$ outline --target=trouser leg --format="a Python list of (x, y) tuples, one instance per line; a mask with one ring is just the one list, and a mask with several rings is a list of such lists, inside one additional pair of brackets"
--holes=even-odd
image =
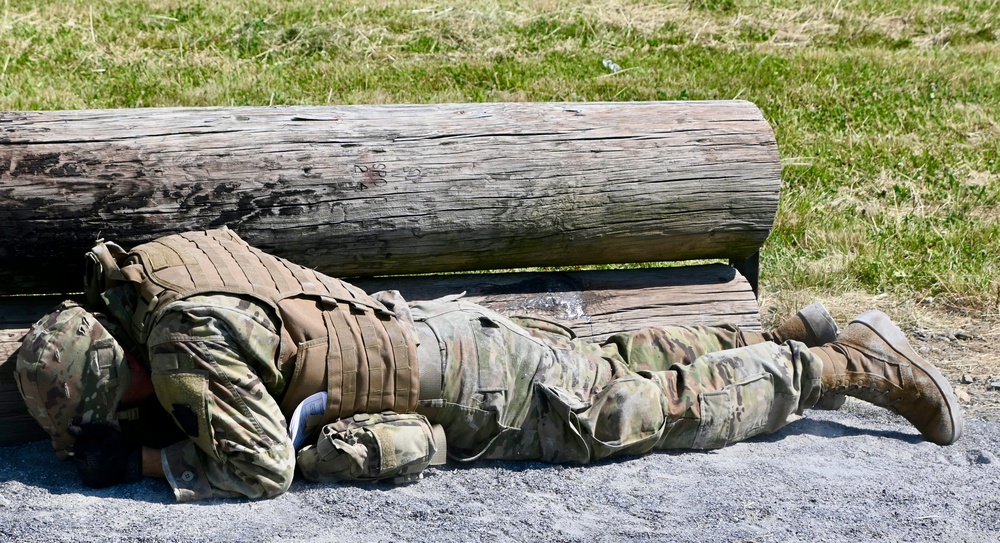
[(700, 357), (706, 354), (740, 347), (746, 344), (739, 329), (731, 324), (717, 326), (674, 326), (642, 329), (634, 332), (614, 334), (605, 342), (605, 347), (613, 347), (632, 371), (664, 371), (675, 365), (683, 365), (690, 364)]
[[(662, 367), (675, 351), (668, 349), (655, 355), (646, 347), (624, 353), (615, 352), (616, 342), (605, 344), (601, 363), (610, 367), (610, 372), (590, 388), (572, 387), (569, 383), (543, 380), (536, 383), (537, 417), (529, 417), (525, 426), (540, 437), (541, 459), (549, 461), (587, 462), (614, 455), (646, 453), (653, 449), (695, 448), (700, 449), (718, 448), (761, 434), (775, 431), (787, 424), (791, 415), (815, 404), (821, 389), (822, 362), (802, 343), (790, 341), (783, 344), (768, 343), (705, 353), (690, 362), (681, 356), (681, 362), (659, 371), (631, 371), (635, 366)], [(579, 345), (579, 364), (595, 363), (594, 355)]]
[(819, 360), (803, 345), (792, 341), (782, 345), (767, 343), (734, 349), (738, 329), (723, 327), (672, 327), (616, 335), (601, 347), (537, 328), (525, 329), (487, 310), (456, 303), (454, 310), (414, 308), (414, 318), (427, 321), (440, 339), (445, 361), (443, 398), (421, 402), (420, 411), (446, 428), (452, 457), (528, 459), (584, 463), (617, 454), (643, 454), (655, 448), (714, 448), (782, 427), (791, 414), (814, 403), (819, 394), (821, 367)]
[[(816, 405), (819, 389), (807, 382), (821, 378), (822, 364), (799, 341), (786, 341), (780, 344), (766, 341), (747, 346), (744, 333), (734, 326), (678, 326), (646, 329), (613, 335), (604, 345), (605, 351), (617, 355), (630, 370), (639, 372), (657, 382), (667, 398), (667, 420), (678, 420), (673, 433), (690, 437), (692, 425), (707, 432), (709, 423), (702, 420), (703, 405), (713, 416), (723, 407), (727, 395), (738, 394), (737, 403), (731, 408), (741, 412), (735, 423), (750, 429), (733, 431), (744, 437), (779, 429), (791, 413)], [(778, 328), (795, 328), (788, 323), (825, 322), (819, 317), (808, 319), (808, 311), (797, 315)], [(761, 419), (763, 410), (771, 411), (766, 424)], [(679, 443), (696, 440), (683, 438), (673, 440)], [(751, 391), (758, 391), (756, 396), (749, 396)], [(752, 413), (742, 413), (752, 407)]]
[(643, 373), (646, 377), (657, 384), (665, 398), (664, 408), (668, 424), (656, 447), (709, 449), (722, 447), (764, 433), (772, 433), (787, 424), (791, 415), (811, 406), (818, 400), (821, 390), (822, 362), (801, 343), (791, 341), (781, 344), (765, 343), (703, 355), (689, 365), (677, 365), (667, 371)]
[(810, 347), (819, 346), (835, 340), (839, 329), (832, 317), (821, 303), (814, 303), (781, 323), (773, 330), (763, 332), (745, 331), (733, 325), (723, 324), (712, 326), (676, 326), (643, 329), (635, 332), (614, 334), (605, 343), (614, 345), (634, 371), (663, 371), (675, 364), (688, 364), (704, 354), (766, 342), (781, 343), (791, 340), (804, 343)]

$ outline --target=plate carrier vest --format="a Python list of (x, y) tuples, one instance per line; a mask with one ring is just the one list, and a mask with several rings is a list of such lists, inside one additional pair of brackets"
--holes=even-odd
[(294, 370), (279, 404), (286, 418), (305, 397), (323, 390), (329, 394), (322, 424), (359, 413), (376, 413), (388, 410), (403, 413), (414, 410), (419, 397), (419, 379), (415, 341), (409, 328), (403, 325), (392, 312), (357, 287), (254, 248), (226, 228), (170, 235), (138, 246), (127, 253), (114, 243), (99, 242), (88, 256), (88, 296), (125, 282), (135, 284), (138, 301), (130, 323), (123, 323), (137, 343), (145, 345), (151, 327), (170, 303), (196, 295), (216, 293), (249, 296), (271, 307), (280, 320), (281, 340), (276, 367), (283, 369), (294, 363)]

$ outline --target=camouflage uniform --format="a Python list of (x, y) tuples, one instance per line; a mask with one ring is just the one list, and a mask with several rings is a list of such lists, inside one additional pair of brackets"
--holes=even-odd
[[(584, 463), (616, 454), (643, 454), (655, 448), (715, 448), (782, 427), (792, 413), (813, 405), (819, 396), (820, 361), (798, 342), (768, 343), (733, 349), (742, 344), (741, 334), (734, 327), (668, 327), (615, 335), (602, 345), (576, 340), (568, 329), (546, 321), (528, 318), (507, 318), (479, 306), (451, 298), (411, 305), (413, 320), (424, 341), (437, 341), (436, 354), (420, 364), (442, 364), (441, 398), (421, 400), (417, 411), (445, 428), (452, 459), (500, 458)], [(275, 363), (280, 338), (271, 309), (238, 296), (215, 294), (195, 296), (170, 304), (150, 331), (147, 346), (156, 396), (190, 438), (163, 449), (163, 467), (179, 501), (230, 496), (266, 497), (286, 491), (294, 472), (295, 456), (278, 403), (289, 379)]]
[(820, 395), (821, 362), (801, 343), (790, 341), (780, 345), (769, 342), (735, 349), (744, 342), (738, 330), (732, 326), (650, 328), (631, 333), (616, 334), (600, 345), (577, 340), (569, 329), (541, 319), (515, 317), (510, 319), (471, 303), (448, 299), (413, 305), (411, 311), (418, 326), (429, 325), (438, 341), (443, 361), (443, 391), (441, 399), (421, 401), (417, 410), (446, 429), (450, 457), (461, 460), (484, 458), (584, 463), (618, 454), (644, 454), (655, 448), (716, 448), (782, 427), (793, 413), (814, 405)]
[(280, 372), (276, 363), (280, 337), (270, 308), (237, 296), (214, 294), (193, 297), (171, 304), (150, 331), (147, 343), (152, 382), (157, 398), (189, 438), (162, 449), (162, 462), (165, 474), (179, 501), (236, 496), (256, 498), (276, 495), (285, 491), (292, 480), (295, 458), (282, 413), (276, 401), (284, 392), (287, 377)]

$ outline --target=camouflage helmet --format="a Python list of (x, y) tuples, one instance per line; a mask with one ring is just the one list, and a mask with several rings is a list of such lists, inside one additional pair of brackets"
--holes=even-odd
[(52, 444), (58, 454), (67, 452), (75, 440), (68, 430), (75, 418), (80, 423), (103, 423), (117, 425), (117, 406), (132, 381), (124, 351), (97, 316), (87, 311), (75, 302), (65, 301), (34, 324), (24, 339), (18, 352), (15, 373), (17, 384), (30, 414), (52, 438)]

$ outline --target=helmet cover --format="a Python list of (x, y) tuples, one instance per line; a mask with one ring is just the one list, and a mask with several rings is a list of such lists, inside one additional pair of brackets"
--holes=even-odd
[(102, 423), (117, 426), (116, 410), (132, 380), (124, 351), (95, 314), (88, 312), (75, 302), (65, 301), (34, 324), (24, 339), (17, 355), (15, 377), (20, 391), (30, 414), (52, 438), (52, 444), (58, 453), (65, 453), (75, 440), (68, 430), (72, 424)]

